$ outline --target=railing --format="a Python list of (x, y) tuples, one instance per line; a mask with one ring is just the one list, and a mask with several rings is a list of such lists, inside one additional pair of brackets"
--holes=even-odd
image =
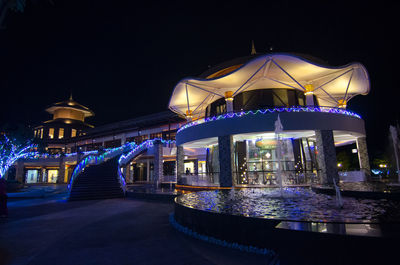
[(219, 173), (213, 172), (215, 173), (208, 173), (188, 174), (183, 174), (178, 177), (178, 184), (182, 185), (199, 186), (219, 186)]
[[(122, 154), (122, 153), (135, 148), (137, 145), (133, 142), (129, 142), (122, 146), (116, 148), (106, 149), (101, 151), (97, 151), (84, 157), (81, 161), (79, 161), (74, 170), (71, 176), (70, 182), (68, 186), (69, 192), (71, 191), (75, 178), (89, 165), (97, 165), (102, 163), (107, 160), (115, 157)], [(121, 175), (119, 170), (118, 172), (120, 184), (125, 193), (126, 185), (125, 179)]]
[(137, 145), (133, 148), (127, 153), (121, 155), (118, 161), (119, 167), (118, 173), (119, 175), (120, 180), (124, 183), (124, 187), (126, 186), (125, 177), (123, 171), (123, 167), (125, 166), (133, 159), (142, 152), (154, 146), (155, 142), (159, 142), (165, 146), (175, 144), (175, 141), (171, 140), (164, 140), (160, 138), (154, 138), (156, 139), (147, 140), (139, 145)]
[[(278, 185), (277, 174), (276, 172), (268, 171), (255, 171), (251, 172), (246, 172), (246, 181), (239, 181), (240, 173), (236, 172), (233, 173), (233, 179), (236, 179), (236, 185), (265, 186), (274, 186)], [(218, 171), (213, 173), (185, 174), (180, 175), (178, 178), (178, 184), (182, 185), (197, 186), (219, 186), (219, 175)], [(313, 172), (309, 171), (303, 172), (287, 171), (283, 171), (281, 175), (284, 185), (311, 185), (315, 183), (319, 183), (319, 179), (317, 174)]]
[[(242, 185), (278, 185), (278, 176), (276, 171), (248, 171), (246, 173), (245, 180), (238, 172), (234, 172), (234, 178), (236, 175), (237, 184)], [(284, 185), (307, 185), (317, 182), (317, 174), (311, 171), (305, 171), (301, 172), (293, 171), (282, 171), (281, 173), (282, 181)]]
[(243, 111), (232, 113), (228, 113), (206, 118), (199, 119), (195, 121), (188, 123), (184, 125), (178, 129), (177, 133), (190, 127), (209, 122), (226, 119), (251, 115), (263, 114), (289, 112), (309, 112), (330, 113), (334, 113), (339, 114), (346, 115), (357, 118), (361, 118), (361, 116), (351, 111), (345, 109), (332, 107), (318, 106), (294, 106), (292, 107), (278, 107), (266, 109), (255, 110)]
[(177, 176), (175, 175), (163, 175), (162, 183), (163, 182), (171, 182), (176, 183), (177, 181)]
[(154, 138), (156, 139), (147, 140), (139, 145), (135, 146), (130, 152), (125, 155), (121, 155), (121, 157), (119, 159), (119, 166), (122, 167), (124, 166), (140, 153), (154, 146), (154, 143), (157, 141), (164, 145), (174, 144), (176, 142), (173, 140), (164, 140), (160, 138)]

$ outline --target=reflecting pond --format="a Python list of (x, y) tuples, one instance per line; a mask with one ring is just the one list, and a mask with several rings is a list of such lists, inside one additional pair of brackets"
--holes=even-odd
[(280, 196), (279, 188), (248, 188), (246, 189), (217, 190), (183, 194), (177, 198), (177, 203), (184, 206), (201, 210), (242, 216), (297, 221), (328, 222), (365, 223), (392, 222), (396, 222), (400, 221), (400, 202), (387, 200), (381, 200), (361, 199), (346, 197), (343, 198), (344, 204), (342, 209), (338, 208), (334, 196), (318, 194), (307, 188), (285, 188), (283, 197)]

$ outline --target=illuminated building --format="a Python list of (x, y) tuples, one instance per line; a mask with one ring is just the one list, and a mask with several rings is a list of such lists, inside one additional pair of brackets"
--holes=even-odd
[[(70, 99), (50, 106), (47, 111), (53, 115), (53, 119), (35, 128), (35, 136), (44, 140), (50, 154), (63, 152), (65, 155), (36, 159), (27, 159), (17, 162), (17, 179), (24, 182), (47, 182), (68, 183), (73, 169), (86, 153), (94, 150), (116, 148), (128, 142), (139, 144), (150, 139), (176, 140), (176, 144), (170, 144), (157, 151), (144, 149), (136, 154), (122, 165), (126, 182), (177, 182), (181, 185), (217, 187), (248, 186), (268, 186), (277, 184), (277, 173), (279, 166), (284, 180), (287, 185), (308, 185), (312, 182), (329, 183), (339, 175), (335, 147), (356, 143), (360, 167), (359, 175), (364, 179), (370, 172), (366, 142), (364, 121), (359, 115), (346, 109), (348, 102), (355, 96), (368, 94), (370, 87), (368, 73), (361, 63), (353, 63), (339, 67), (326, 66), (313, 57), (288, 54), (272, 54), (258, 55), (253, 52), (251, 56), (234, 59), (211, 68), (196, 78), (185, 78), (176, 84), (169, 102), (169, 111), (118, 122), (94, 128), (85, 122), (85, 118), (95, 115), (92, 111)], [(284, 131), (275, 134), (275, 124), (279, 115)], [(278, 142), (281, 144), (281, 156), (277, 151)]]
[[(361, 172), (370, 174), (364, 122), (360, 116), (346, 109), (348, 102), (355, 96), (368, 94), (370, 87), (369, 78), (365, 67), (359, 63), (353, 63), (340, 67), (327, 66), (317, 63), (315, 59), (306, 59), (297, 55), (287, 54), (273, 54), (255, 55), (239, 58), (212, 68), (197, 78), (184, 78), (175, 86), (168, 108), (187, 119), (187, 123), (179, 129), (176, 137), (177, 151), (177, 166), (178, 184), (196, 186), (219, 186), (223, 187), (256, 185), (261, 186), (276, 185), (278, 167), (281, 166), (283, 179), (288, 184), (308, 184), (312, 181), (331, 183), (338, 175), (335, 146), (357, 143), (357, 147)], [(284, 130), (279, 135), (282, 139), (282, 155), (277, 154), (277, 135), (275, 131), (275, 124), (279, 115)]]
[(34, 137), (41, 139), (46, 146), (49, 153), (68, 152), (65, 149), (66, 145), (71, 139), (80, 135), (89, 128), (93, 128), (93, 126), (85, 122), (85, 119), (89, 117), (94, 116), (94, 112), (88, 108), (74, 101), (71, 94), (70, 99), (53, 104), (45, 110), (52, 115), (52, 120), (45, 121), (34, 129)]

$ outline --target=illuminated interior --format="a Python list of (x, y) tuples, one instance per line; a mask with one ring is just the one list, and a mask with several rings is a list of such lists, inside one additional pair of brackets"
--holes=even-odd
[[(233, 180), (235, 185), (252, 185), (261, 186), (276, 185), (276, 175), (279, 165), (276, 152), (277, 148), (277, 137), (275, 132), (261, 132), (259, 133), (233, 134), (234, 162)], [(318, 163), (316, 155), (316, 140), (315, 131), (311, 130), (304, 131), (284, 131), (280, 136), (282, 139), (283, 153), (281, 162), (284, 179), (287, 185), (298, 185), (310, 183), (313, 179), (317, 179), (318, 171)], [(206, 186), (218, 186), (219, 182), (219, 170), (218, 137), (212, 137), (189, 142), (183, 144), (185, 157), (185, 173), (182, 177), (184, 180), (185, 185)], [(355, 143), (357, 138), (363, 135), (357, 133), (341, 131), (333, 131), (335, 146), (345, 145)], [(197, 172), (193, 167), (198, 160), (198, 167)]]

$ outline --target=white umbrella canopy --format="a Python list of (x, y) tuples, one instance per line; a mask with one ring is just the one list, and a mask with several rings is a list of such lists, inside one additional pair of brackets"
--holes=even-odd
[(364, 66), (359, 63), (353, 63), (339, 67), (332, 67), (322, 66), (293, 55), (285, 54), (266, 54), (253, 59), (234, 71), (223, 76), (212, 79), (192, 78), (186, 78), (180, 81), (175, 87), (169, 103), (169, 108), (173, 111), (179, 114), (184, 115), (191, 112), (194, 117), (199, 118), (204, 117), (206, 107), (217, 99), (223, 98), (226, 92), (231, 91), (234, 96), (241, 92), (259, 89), (280, 88), (296, 89), (301, 91), (306, 92), (306, 87), (312, 86), (313, 93), (317, 98), (321, 106), (336, 107), (341, 103), (346, 103), (353, 97), (360, 94), (367, 95), (370, 89), (370, 84), (368, 74)]

